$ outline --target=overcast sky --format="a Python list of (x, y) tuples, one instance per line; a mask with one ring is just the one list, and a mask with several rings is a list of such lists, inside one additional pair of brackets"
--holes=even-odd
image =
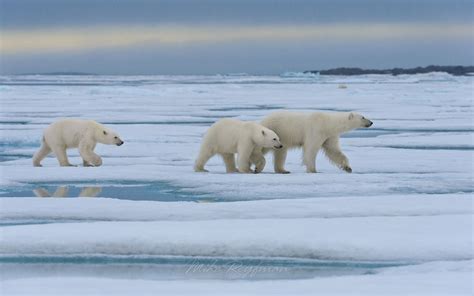
[(256, 1), (238, 0), (165, 0), (0, 0), (0, 24), (1, 74), (35, 73), (72, 71), (105, 74), (205, 74), (228, 73), (276, 74), (288, 71), (299, 71), (347, 66), (375, 68), (425, 66), (430, 64), (449, 65), (474, 65), (474, 0), (315, 0), (311, 1), (295, 0), (282, 1), (266, 0)]

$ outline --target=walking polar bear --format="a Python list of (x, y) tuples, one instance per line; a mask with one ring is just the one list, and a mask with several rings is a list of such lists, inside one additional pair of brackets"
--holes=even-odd
[(33, 165), (37, 167), (41, 166), (41, 162), (46, 156), (52, 152), (56, 155), (60, 166), (73, 166), (69, 163), (65, 149), (74, 148), (78, 148), (83, 161), (83, 166), (100, 166), (102, 163), (102, 158), (93, 152), (97, 143), (121, 146), (124, 142), (119, 138), (118, 134), (101, 124), (91, 120), (65, 119), (53, 123), (45, 129), (42, 140), (42, 144), (39, 150), (33, 157)]
[[(233, 119), (221, 119), (212, 125), (207, 132), (202, 142), (201, 148), (194, 168), (196, 172), (207, 172), (204, 167), (208, 160), (216, 154), (220, 154), (223, 158), (226, 168), (227, 173), (239, 172), (244, 173), (251, 173), (251, 162), (256, 165), (256, 170), (261, 171), (265, 165), (265, 160), (263, 156), (256, 158), (255, 152), (261, 153), (261, 148), (276, 149), (280, 149), (283, 147), (276, 133), (269, 129), (255, 122), (246, 122)], [(234, 153), (238, 153), (238, 168), (236, 168)]]
[[(316, 157), (321, 147), (330, 161), (340, 168), (349, 173), (353, 172), (348, 159), (342, 152), (339, 143), (339, 136), (343, 133), (359, 128), (369, 128), (373, 123), (358, 113), (348, 112), (322, 113), (323, 112), (305, 113), (283, 111), (273, 113), (262, 120), (262, 125), (274, 131), (280, 138), (283, 148), (274, 151), (274, 171), (277, 173), (290, 173), (284, 167), (285, 162), (288, 149), (292, 148), (303, 147), (303, 162), (308, 173), (316, 173)], [(263, 155), (257, 153), (254, 157), (257, 162), (262, 162)], [(270, 149), (263, 149), (263, 154), (267, 153)], [(260, 165), (259, 170), (262, 169)]]

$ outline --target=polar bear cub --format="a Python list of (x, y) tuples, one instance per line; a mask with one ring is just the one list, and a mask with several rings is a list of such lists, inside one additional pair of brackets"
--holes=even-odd
[[(343, 112), (325, 113), (321, 112), (305, 113), (283, 111), (273, 113), (262, 120), (262, 125), (276, 132), (279, 136), (284, 148), (274, 151), (274, 170), (278, 173), (289, 173), (284, 167), (285, 162), (288, 149), (292, 148), (303, 147), (303, 162), (308, 173), (316, 173), (316, 157), (321, 147), (330, 161), (340, 168), (350, 173), (353, 172), (348, 159), (342, 152), (339, 143), (339, 136), (343, 133), (359, 128), (365, 128), (369, 127), (373, 124), (370, 120), (359, 114), (352, 112)], [(259, 159), (264, 156), (256, 154), (255, 158)], [(263, 149), (264, 153), (268, 152), (268, 149)]]
[(46, 128), (43, 134), (42, 144), (39, 150), (33, 157), (33, 165), (37, 167), (41, 166), (41, 161), (49, 154), (53, 152), (57, 158), (60, 166), (72, 166), (69, 162), (67, 157), (66, 150), (70, 148), (78, 148), (83, 161), (83, 166), (100, 166), (102, 163), (102, 158), (93, 152), (97, 143), (120, 146), (124, 143), (120, 138), (118, 134), (99, 123), (92, 120), (64, 119), (53, 123)]
[[(216, 154), (220, 154), (223, 158), (228, 173), (238, 172), (247, 173), (251, 172), (251, 163), (255, 163), (258, 170), (262, 170), (265, 165), (265, 159), (263, 157), (254, 158), (254, 152), (259, 151), (263, 148), (276, 149), (280, 149), (283, 147), (277, 134), (271, 130), (255, 122), (248, 122), (232, 119), (221, 119), (212, 125), (207, 132), (203, 139), (199, 155), (195, 163), (195, 172), (207, 172), (204, 167), (208, 160)], [(237, 156), (238, 170), (236, 167), (234, 155), (236, 152)]]

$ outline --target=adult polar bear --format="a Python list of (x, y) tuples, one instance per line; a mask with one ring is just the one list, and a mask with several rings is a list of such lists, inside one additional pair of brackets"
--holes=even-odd
[[(280, 138), (283, 148), (279, 150), (274, 150), (274, 169), (276, 173), (290, 173), (284, 167), (285, 162), (288, 149), (299, 147), (303, 147), (303, 162), (308, 173), (316, 173), (316, 157), (321, 147), (329, 159), (336, 165), (347, 172), (351, 173), (352, 169), (347, 158), (340, 149), (339, 140), (340, 135), (351, 130), (363, 127), (369, 127), (374, 123), (361, 115), (353, 112), (345, 112), (325, 113), (321, 112), (305, 113), (282, 111), (273, 113), (262, 120), (262, 125), (276, 132)], [(256, 155), (256, 159), (263, 158), (263, 155)], [(267, 153), (269, 149), (263, 149), (263, 153)]]
[(55, 154), (59, 162), (60, 166), (73, 166), (69, 163), (65, 149), (74, 148), (78, 148), (83, 161), (83, 166), (100, 166), (102, 163), (102, 158), (93, 152), (97, 143), (120, 146), (124, 143), (116, 133), (101, 124), (91, 120), (65, 119), (53, 123), (46, 128), (43, 134), (42, 144), (39, 150), (33, 157), (33, 165), (37, 167), (41, 166), (41, 162), (46, 156), (52, 152)]
[[(265, 160), (263, 156), (258, 159), (254, 158), (254, 154), (257, 150), (259, 156), (262, 148), (273, 148), (278, 149), (282, 148), (279, 138), (273, 131), (255, 122), (248, 122), (232, 119), (221, 119), (212, 125), (207, 132), (202, 142), (200, 152), (195, 164), (194, 168), (196, 172), (207, 172), (204, 167), (208, 160), (216, 154), (221, 154), (225, 163), (227, 173), (239, 172), (244, 173), (251, 173), (251, 163), (256, 163), (256, 171), (261, 171), (265, 165)], [(236, 167), (234, 154), (238, 153), (238, 170)]]

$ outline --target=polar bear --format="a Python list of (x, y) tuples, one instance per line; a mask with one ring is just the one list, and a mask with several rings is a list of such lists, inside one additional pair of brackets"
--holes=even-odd
[(53, 152), (56, 156), (59, 162), (60, 166), (73, 166), (69, 163), (65, 149), (74, 148), (78, 148), (83, 161), (83, 166), (99, 166), (103, 163), (100, 156), (94, 153), (94, 149), (97, 143), (120, 146), (124, 143), (116, 133), (108, 128), (99, 123), (92, 120), (65, 119), (53, 123), (46, 128), (43, 134), (42, 144), (39, 150), (33, 157), (33, 165), (37, 167), (41, 166), (41, 162), (49, 153)]
[[(276, 133), (269, 129), (255, 122), (248, 122), (232, 119), (221, 119), (211, 126), (204, 137), (198, 157), (194, 168), (196, 172), (208, 172), (204, 168), (207, 161), (216, 154), (220, 154), (223, 158), (226, 168), (227, 173), (239, 172), (244, 173), (251, 173), (251, 163), (256, 164), (257, 169), (260, 170), (265, 166), (265, 161), (264, 157), (254, 158), (253, 152), (257, 150), (259, 151), (263, 148), (270, 148), (280, 149), (283, 147)], [(238, 153), (238, 170), (236, 167), (234, 153)]]
[[(340, 168), (351, 174), (352, 169), (347, 158), (340, 149), (339, 140), (339, 136), (343, 133), (359, 128), (367, 128), (371, 126), (373, 122), (361, 115), (353, 112), (343, 112), (325, 113), (321, 112), (307, 113), (280, 111), (271, 114), (262, 120), (262, 125), (276, 132), (280, 137), (281, 142), (284, 148), (274, 151), (274, 170), (278, 173), (289, 173), (284, 167), (285, 162), (288, 149), (292, 148), (303, 147), (303, 162), (308, 173), (316, 173), (316, 157), (321, 147), (330, 161)], [(260, 159), (264, 156), (257, 152), (253, 159)], [(267, 153), (269, 149), (263, 149), (263, 153)]]

